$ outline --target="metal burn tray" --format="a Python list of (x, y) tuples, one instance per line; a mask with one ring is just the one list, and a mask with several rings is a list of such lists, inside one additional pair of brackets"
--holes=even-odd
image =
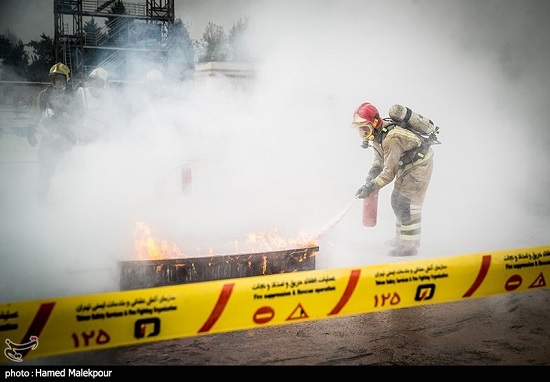
[(147, 288), (226, 279), (305, 271), (315, 269), (315, 257), (320, 247), (309, 247), (297, 249), (290, 249), (277, 251), (243, 254), (212, 256), (189, 258), (125, 261), (120, 262), (120, 290), (127, 290)]

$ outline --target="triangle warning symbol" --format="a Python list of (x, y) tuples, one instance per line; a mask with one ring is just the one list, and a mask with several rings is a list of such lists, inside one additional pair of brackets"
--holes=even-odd
[(530, 288), (532, 288), (545, 287), (546, 285), (545, 279), (542, 272), (541, 272), (529, 287)]
[(286, 320), (288, 321), (293, 320), (304, 319), (309, 318), (309, 317), (303, 308), (301, 304), (298, 304), (296, 307)]

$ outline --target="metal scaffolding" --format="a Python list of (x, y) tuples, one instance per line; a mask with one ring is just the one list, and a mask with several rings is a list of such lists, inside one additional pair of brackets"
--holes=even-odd
[[(136, 52), (162, 52), (168, 50), (164, 44), (168, 36), (169, 27), (174, 24), (175, 19), (174, 0), (148, 0), (144, 3), (128, 3), (121, 0), (54, 0), (55, 35), (54, 40), (55, 58), (57, 62), (63, 62), (71, 69), (72, 77), (77, 80), (83, 80), (88, 72), (99, 63), (93, 62), (86, 62), (87, 51), (92, 50), (101, 51), (104, 60), (101, 64), (112, 69), (122, 64), (132, 54)], [(103, 19), (106, 25), (99, 35), (92, 36), (85, 33), (85, 21), (93, 19)], [(139, 34), (139, 30), (146, 30), (149, 32)], [(156, 35), (154, 39), (150, 39), (151, 32)]]

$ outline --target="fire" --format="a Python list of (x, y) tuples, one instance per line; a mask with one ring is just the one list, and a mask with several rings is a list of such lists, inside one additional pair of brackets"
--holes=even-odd
[(139, 259), (144, 260), (151, 260), (171, 258), (187, 258), (175, 244), (169, 245), (167, 241), (163, 240), (158, 240), (151, 236), (151, 231), (148, 225), (143, 222), (137, 222), (133, 233), (135, 238), (135, 249)]
[[(221, 255), (210, 249), (207, 254), (197, 257), (189, 257), (184, 255), (176, 245), (169, 245), (165, 240), (158, 240), (153, 237), (149, 226), (142, 222), (138, 222), (134, 230), (135, 246), (139, 261), (130, 261), (124, 262), (121, 271), (121, 289), (125, 290), (164, 286), (233, 278), (257, 276), (304, 271), (315, 269), (315, 258), (319, 248), (308, 235), (302, 234), (297, 239), (287, 240), (281, 238), (276, 229), (272, 232), (264, 231), (248, 234), (246, 240), (247, 249), (230, 255)], [(238, 241), (229, 242), (238, 248)]]
[[(284, 250), (289, 249), (304, 248), (308, 248), (317, 246), (314, 239), (309, 235), (302, 233), (295, 239), (286, 240), (282, 238), (276, 228), (272, 231), (262, 231), (248, 234), (245, 243), (246, 248), (241, 250), (238, 239), (233, 242), (236, 253), (253, 253)], [(135, 248), (137, 255), (140, 260), (155, 260), (175, 258), (189, 258), (174, 244), (170, 245), (166, 240), (159, 240), (154, 238), (148, 225), (143, 222), (137, 222), (134, 230), (135, 244)], [(215, 252), (211, 249), (203, 256), (215, 256)]]

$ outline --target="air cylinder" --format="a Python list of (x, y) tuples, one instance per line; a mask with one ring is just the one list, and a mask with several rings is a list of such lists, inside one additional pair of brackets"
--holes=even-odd
[(429, 119), (413, 111), (409, 108), (398, 104), (392, 106), (389, 110), (389, 115), (392, 120), (398, 123), (401, 127), (409, 128), (419, 133), (428, 135), (433, 133), (437, 133), (439, 128)]

